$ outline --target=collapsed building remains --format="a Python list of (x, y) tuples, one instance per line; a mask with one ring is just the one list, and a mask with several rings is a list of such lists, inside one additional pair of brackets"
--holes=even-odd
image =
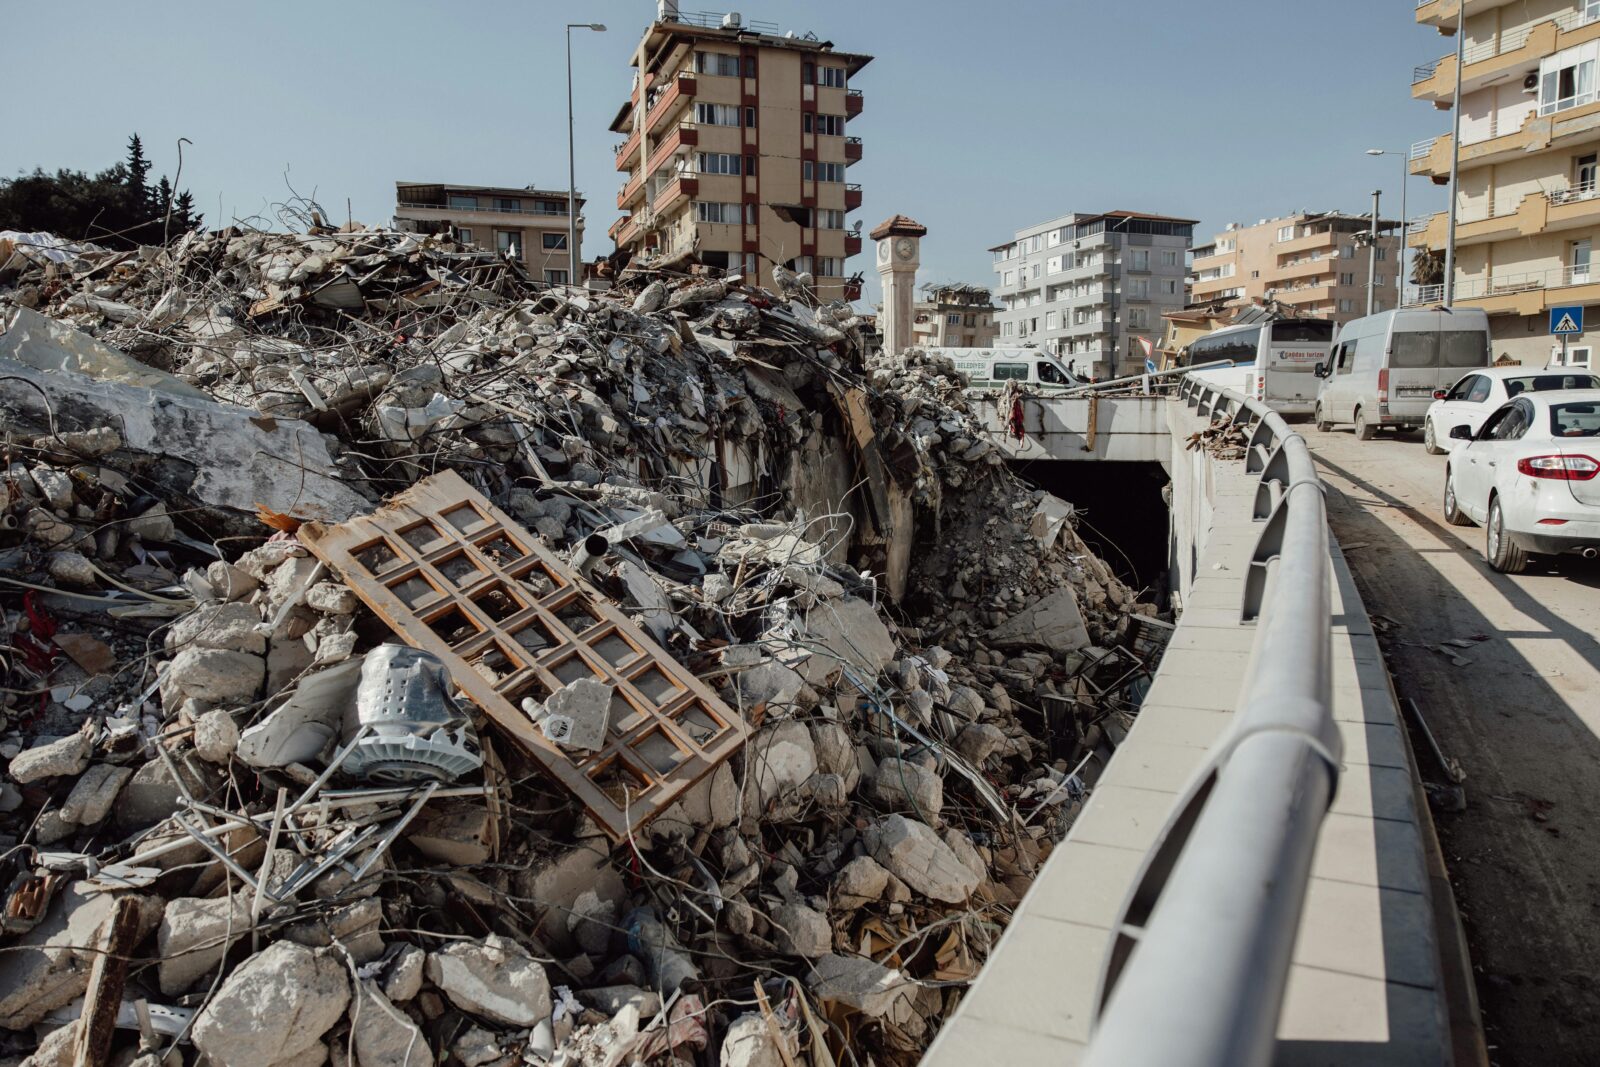
[(1019, 483), (966, 407), (958, 376), (917, 353), (867, 358), (849, 305), (816, 303), (803, 277), (775, 270), (776, 293), (681, 257), (623, 271), (610, 291), (550, 288), (513, 262), (430, 235), (319, 226), (302, 235), (232, 229), (123, 253), (53, 241), (49, 256), (9, 255), (0, 276), (0, 418), (8, 467), (0, 489), (0, 621), (6, 644), (0, 791), (0, 1060), (14, 1064), (604, 1064), (678, 1061), (742, 1066), (912, 1063), (978, 969), (1129, 718), (1156, 650), (1154, 613), (1078, 540), (1072, 505)]

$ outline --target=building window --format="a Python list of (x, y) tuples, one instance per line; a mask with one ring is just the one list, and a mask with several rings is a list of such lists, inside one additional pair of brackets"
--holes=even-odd
[(1131, 252), (1131, 264), (1130, 269), (1137, 270), (1148, 270), (1150, 265), (1149, 250), (1143, 249), (1136, 249)]
[(712, 174), (739, 175), (741, 171), (741, 157), (735, 154), (719, 153), (698, 153), (697, 158), (697, 169), (699, 173)]
[(567, 246), (567, 233), (551, 233), (547, 232), (542, 234), (542, 246), (544, 250), (565, 250)]
[(842, 230), (846, 225), (846, 214), (843, 210), (833, 209), (817, 209), (817, 228), (821, 229)]
[(496, 230), (495, 234), (497, 251), (504, 253), (509, 252), (515, 257), (520, 257), (520, 246), (521, 236), (519, 231)]
[(845, 116), (808, 113), (803, 114), (803, 126), (804, 132), (833, 136), (844, 136), (846, 125)]
[(1294, 240), (1295, 228), (1293, 224), (1279, 227), (1277, 231), (1277, 241), (1282, 242)]
[(449, 208), (459, 210), (478, 210), (478, 204), (477, 196), (450, 195), (447, 201)]
[(1035, 252), (1040, 250), (1041, 246), (1041, 237), (1038, 235), (1033, 235), (1029, 241), (1029, 251)]
[(1010, 321), (1006, 321), (1001, 324), (1002, 328), (1002, 335), (1008, 337), (1013, 336), (1014, 323)]
[(1582, 284), (1588, 282), (1590, 275), (1591, 241), (1588, 237), (1572, 242), (1570, 246), (1570, 284)]
[(754, 55), (744, 57), (744, 77), (753, 79), (757, 77), (757, 61)]
[(1595, 97), (1594, 71), (1597, 54), (1596, 42), (1589, 42), (1541, 59), (1539, 86), (1539, 114), (1546, 115), (1591, 103)]
[(741, 204), (734, 203), (696, 202), (696, 221), (707, 223), (738, 224), (743, 213)]
[(960, 313), (948, 313), (946, 319), (947, 325), (955, 326), (960, 325), (961, 317)]
[(1375, 274), (1373, 283), (1374, 287), (1380, 288), (1386, 285), (1387, 281), (1385, 276), (1381, 274)]
[(740, 75), (741, 66), (739, 56), (717, 53), (695, 52), (695, 71), (700, 74), (736, 77)]
[(1355, 300), (1346, 298), (1337, 300), (1337, 308), (1339, 312), (1344, 313), (1354, 312), (1355, 308)]
[(1351, 245), (1345, 245), (1340, 247), (1339, 252), (1340, 258), (1347, 259), (1353, 259), (1355, 254), (1355, 248)]
[(825, 66), (816, 67), (817, 84), (828, 87), (846, 88), (846, 72), (844, 68)]
[(740, 125), (740, 108), (736, 106), (701, 102), (696, 104), (696, 119), (699, 124), (736, 127)]
[(1041, 264), (1034, 263), (1031, 268), (1031, 278), (1038, 279), (1041, 274)]
[(1131, 299), (1146, 299), (1149, 295), (1149, 279), (1141, 278), (1128, 279), (1127, 291)]
[(1162, 251), (1162, 266), (1174, 267), (1178, 265), (1178, 253), (1176, 250)]
[(1347, 272), (1338, 274), (1338, 284), (1342, 286), (1349, 286), (1354, 284), (1354, 274)]
[(517, 199), (507, 198), (496, 198), (496, 209), (501, 212), (516, 213), (520, 213), (521, 209), (521, 201)]
[(828, 182), (837, 182), (841, 183), (845, 181), (845, 167), (844, 163), (822, 162), (807, 161), (803, 161), (803, 180), (807, 181)]
[(1575, 159), (1574, 179), (1573, 184), (1575, 189), (1588, 194), (1596, 189), (1597, 167), (1597, 154), (1591, 153)]
[(470, 244), (474, 242), (473, 230), (470, 228), (457, 228), (457, 238), (461, 243)]
[(754, 107), (746, 107), (744, 110), (744, 126), (747, 128), (756, 128), (757, 124), (757, 109)]
[(1178, 283), (1176, 279), (1168, 279), (1163, 282), (1164, 291), (1166, 295), (1173, 296), (1178, 295)]
[(1046, 330), (1053, 330), (1057, 329), (1058, 316), (1056, 312), (1047, 312), (1045, 319), (1045, 326)]
[(1133, 329), (1148, 329), (1148, 309), (1140, 307), (1133, 307), (1128, 309), (1128, 328)]
[(1004, 271), (1002, 285), (1009, 286), (1015, 283), (1015, 271), (1010, 270)]
[(546, 283), (563, 285), (568, 283), (569, 275), (567, 270), (559, 270), (553, 269), (544, 271), (544, 278)]

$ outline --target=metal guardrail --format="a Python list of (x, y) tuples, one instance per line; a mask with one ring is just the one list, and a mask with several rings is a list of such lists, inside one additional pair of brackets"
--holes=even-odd
[(1091, 1067), (1268, 1067), (1271, 1059), (1318, 830), (1336, 789), (1342, 745), (1332, 716), (1331, 607), (1328, 531), (1322, 487), (1304, 440), (1263, 404), (1188, 377), (1178, 394), (1200, 413), (1250, 426), (1247, 471), (1261, 475), (1253, 512), (1263, 528), (1246, 579), (1241, 621), (1258, 623), (1242, 704), (1231, 731), (1216, 743), (1150, 852), (1121, 913), (1100, 985), (1099, 1012), (1084, 1062)]
[(1418, 84), (1431, 78), (1442, 60), (1435, 60), (1425, 64), (1414, 66), (1412, 76), (1412, 85)]

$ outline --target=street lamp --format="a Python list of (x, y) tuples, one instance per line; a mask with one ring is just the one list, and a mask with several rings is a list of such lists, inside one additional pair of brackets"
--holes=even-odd
[(1401, 218), (1402, 228), (1396, 289), (1397, 293), (1396, 309), (1403, 304), (1404, 285), (1406, 274), (1406, 263), (1409, 225), (1406, 204), (1407, 182), (1409, 175), (1409, 152), (1371, 148), (1365, 151), (1368, 156), (1397, 155), (1402, 158), (1401, 209)]
[(566, 24), (566, 42), (569, 151), (568, 252), (569, 263), (568, 284), (579, 283), (578, 275), (581, 269), (578, 257), (576, 234), (576, 212), (573, 98), (572, 86), (571, 30), (575, 28), (587, 29), (596, 32), (606, 32), (606, 26), (598, 23)]

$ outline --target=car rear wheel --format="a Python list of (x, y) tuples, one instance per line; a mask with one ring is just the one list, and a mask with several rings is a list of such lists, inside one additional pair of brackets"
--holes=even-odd
[(1320, 403), (1316, 405), (1314, 417), (1315, 423), (1315, 427), (1318, 432), (1330, 432), (1333, 427), (1333, 423), (1324, 417), (1324, 410)]
[(1376, 429), (1368, 423), (1363, 409), (1357, 407), (1354, 417), (1356, 439), (1363, 441), (1369, 441), (1374, 438)]
[(1450, 470), (1447, 467), (1443, 504), (1443, 513), (1446, 520), (1449, 524), (1457, 526), (1467, 526), (1471, 524), (1470, 519), (1460, 508), (1457, 499)]
[(1436, 440), (1434, 424), (1430, 418), (1425, 421), (1423, 442), (1426, 453), (1434, 455), (1444, 454), (1447, 450), (1438, 446)]
[(1486, 533), (1485, 552), (1486, 560), (1491, 568), (1501, 573), (1516, 574), (1525, 571), (1529, 556), (1506, 535), (1503, 524), (1503, 516), (1499, 498), (1490, 501)]

